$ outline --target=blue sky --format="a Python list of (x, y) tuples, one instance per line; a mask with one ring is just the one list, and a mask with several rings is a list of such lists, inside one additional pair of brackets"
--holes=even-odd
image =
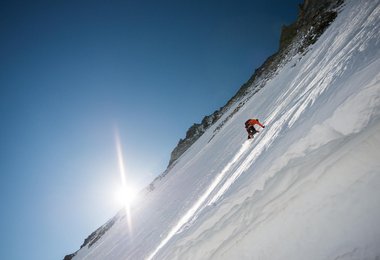
[(120, 183), (115, 143), (115, 130), (119, 131), (129, 180), (141, 188), (166, 169), (171, 152), (180, 138), (184, 137), (188, 127), (225, 104), (263, 61), (277, 50), (281, 25), (295, 21), (299, 0), (273, 1), (236, 1), (2, 1), (0, 8), (0, 113), (1, 117), (0, 144), (0, 200), (2, 207), (0, 221), (2, 230), (0, 259), (58, 259), (78, 249), (85, 237), (114, 215), (119, 207), (113, 200), (113, 191)]

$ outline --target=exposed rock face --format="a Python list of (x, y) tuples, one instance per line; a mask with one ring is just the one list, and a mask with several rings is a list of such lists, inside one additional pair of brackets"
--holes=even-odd
[(279, 50), (271, 56), (257, 69), (251, 77), (225, 105), (211, 115), (204, 117), (200, 124), (195, 124), (189, 128), (184, 139), (180, 139), (179, 143), (172, 152), (168, 167), (168, 170), (182, 154), (212, 125), (217, 122), (226, 111), (236, 102), (240, 102), (233, 112), (222, 122), (221, 121), (215, 130), (215, 133), (220, 130), (228, 119), (232, 117), (246, 102), (249, 98), (260, 90), (265, 84), (276, 72), (279, 67), (286, 62), (289, 58), (298, 53), (304, 53), (309, 46), (315, 43), (325, 30), (333, 21), (337, 15), (337, 9), (343, 2), (343, 0), (305, 0), (303, 4), (299, 5), (299, 14), (297, 20), (292, 24), (283, 26), (280, 39)]
[(171, 154), (171, 157), (169, 163), (169, 167), (201, 136), (204, 132), (220, 118), (223, 113), (223, 108), (219, 109), (221, 110), (216, 111), (212, 114), (203, 118), (202, 122), (199, 124), (193, 124), (187, 131), (186, 136), (184, 139), (180, 139), (179, 143), (178, 144), (174, 149)]
[[(105, 224), (89, 235), (84, 241), (80, 248), (86, 247), (84, 246), (90, 247), (104, 235), (114, 224), (119, 218), (119, 213)], [(70, 254), (65, 256), (63, 260), (70, 260), (75, 257), (75, 256), (77, 252)]]
[(300, 54), (309, 46), (314, 43), (337, 16), (336, 8), (342, 4), (344, 0), (305, 0), (304, 3), (299, 5), (299, 15), (296, 22), (288, 26), (283, 26), (280, 41), (280, 51), (286, 48), (294, 42), (298, 42), (301, 44), (297, 50)]
[(116, 220), (116, 218), (113, 218), (104, 225), (95, 231), (88, 237), (86, 238), (84, 242), (81, 246), (80, 248), (82, 248), (85, 246), (91, 247), (96, 241), (100, 239), (103, 234), (104, 234), (112, 227)]
[(67, 255), (65, 256), (63, 260), (70, 260), (76, 255), (74, 252), (73, 254)]

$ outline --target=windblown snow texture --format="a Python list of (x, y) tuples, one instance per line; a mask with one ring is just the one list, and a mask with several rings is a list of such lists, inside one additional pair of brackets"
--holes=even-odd
[[(117, 216), (114, 225), (90, 247), (86, 245), (75, 254), (74, 259), (337, 259), (380, 259), (380, 251), (380, 92), (380, 5), (378, 0), (352, 0), (347, 2), (334, 22), (320, 38), (303, 56), (295, 56), (255, 95), (224, 125), (209, 143), (217, 124), (213, 125), (182, 156), (166, 176), (155, 184), (155, 189), (142, 196), (132, 212), (132, 228), (128, 227), (123, 210)], [(251, 117), (259, 118), (267, 127), (251, 140), (246, 141), (244, 122)], [(235, 110), (233, 105), (220, 121), (229, 116)]]

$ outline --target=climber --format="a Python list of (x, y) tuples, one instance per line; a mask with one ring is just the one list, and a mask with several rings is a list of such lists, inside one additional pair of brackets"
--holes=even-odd
[(266, 127), (264, 125), (260, 123), (258, 119), (248, 119), (245, 123), (245, 127), (248, 133), (248, 139), (249, 139), (253, 138), (254, 134), (258, 133), (259, 127), (264, 128)]

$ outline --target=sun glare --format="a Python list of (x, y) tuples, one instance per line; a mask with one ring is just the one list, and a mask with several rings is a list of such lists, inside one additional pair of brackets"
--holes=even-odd
[(132, 206), (134, 201), (135, 201), (137, 195), (137, 191), (135, 188), (131, 187), (124, 187), (117, 190), (114, 195), (115, 201), (119, 206), (128, 207), (128, 208)]
[(126, 213), (128, 227), (131, 234), (133, 234), (132, 218), (131, 209), (133, 202), (136, 198), (137, 190), (131, 186), (125, 170), (123, 155), (122, 147), (120, 137), (117, 128), (115, 130), (115, 135), (117, 155), (119, 167), (121, 184), (121, 189), (118, 190), (115, 195), (115, 198), (125, 210), (125, 215)]

